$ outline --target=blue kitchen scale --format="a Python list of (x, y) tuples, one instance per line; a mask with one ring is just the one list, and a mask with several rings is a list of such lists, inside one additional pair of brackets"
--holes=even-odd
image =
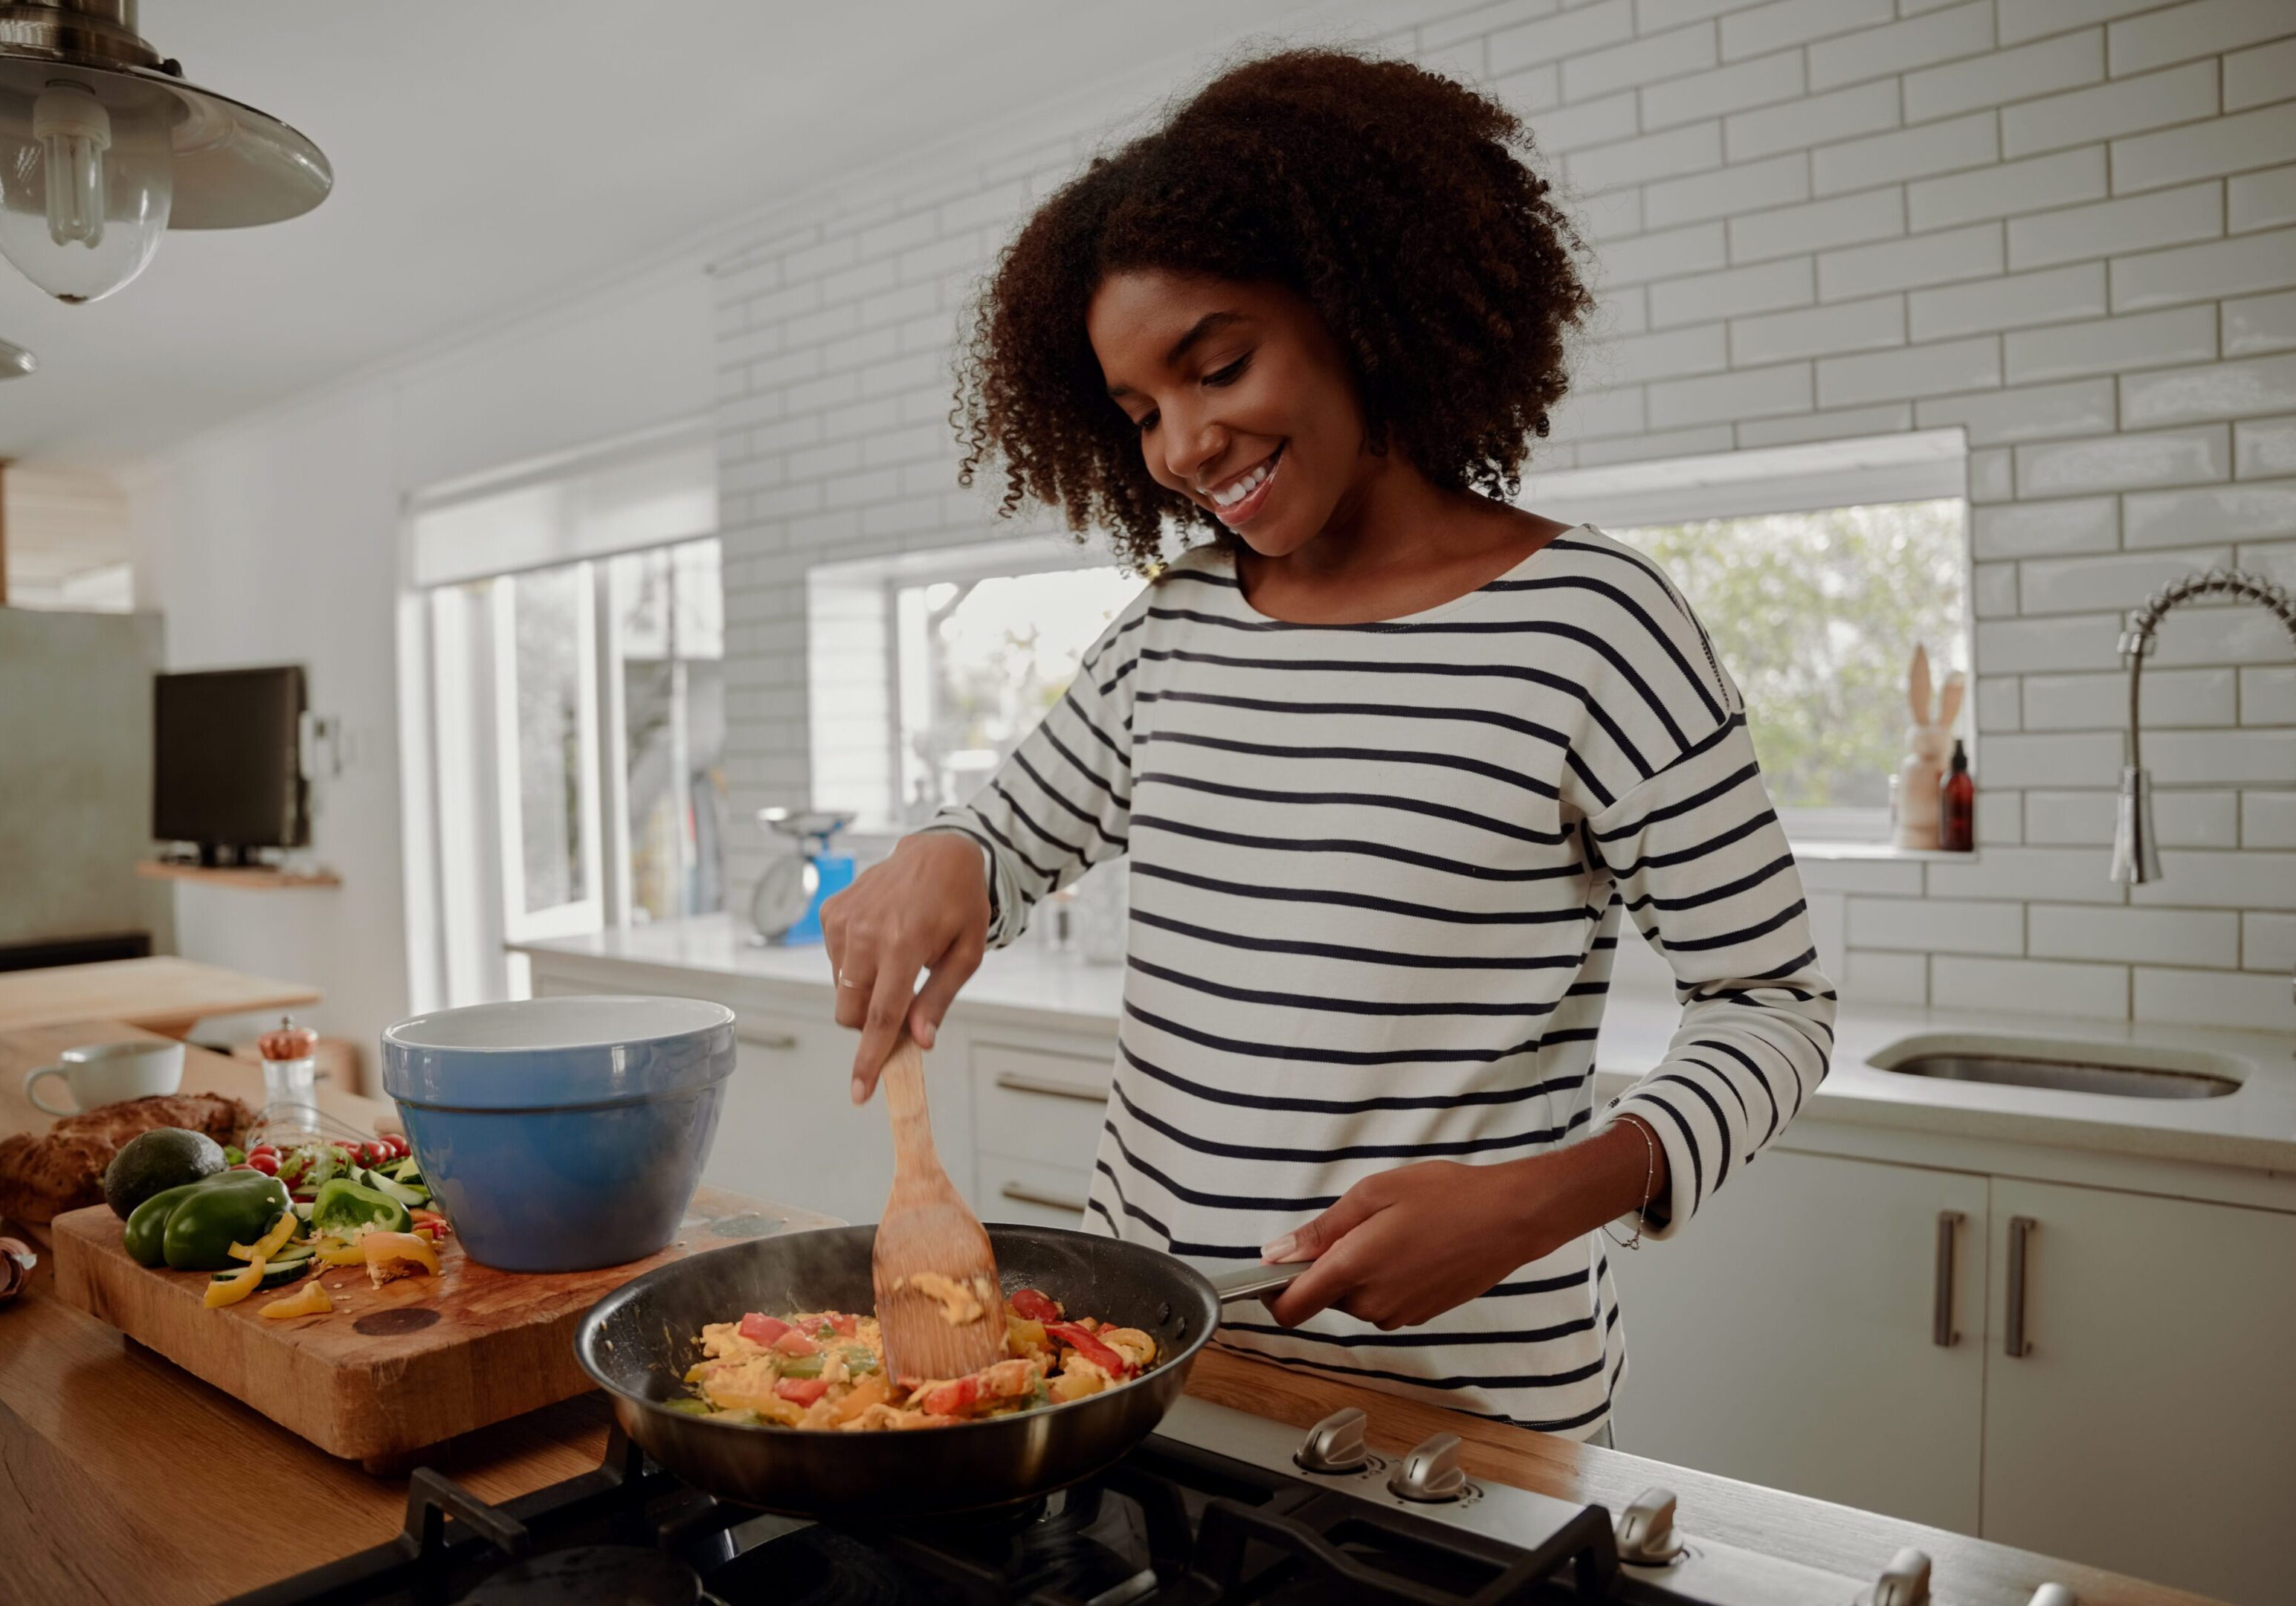
[(824, 940), (819, 917), (822, 903), (852, 883), (856, 867), (852, 855), (834, 849), (834, 838), (854, 817), (851, 813), (769, 807), (758, 810), (758, 822), (791, 842), (790, 851), (772, 861), (753, 893), (750, 914), (758, 941), (772, 946), (806, 946)]

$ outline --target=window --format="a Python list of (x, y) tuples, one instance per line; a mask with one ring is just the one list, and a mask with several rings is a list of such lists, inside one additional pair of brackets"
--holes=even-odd
[(1812, 840), (1882, 840), (1888, 833), (1891, 782), (1906, 746), (1908, 668), (1915, 646), (1925, 645), (1939, 684), (1951, 668), (1968, 673), (1964, 508), (1959, 500), (1937, 499), (1693, 521), (1611, 531), (1660, 562), (1696, 610), (1745, 701), (1749, 729), (1774, 800), (1792, 835)]
[(1935, 683), (1970, 666), (1964, 442), (1950, 430), (1539, 475), (1523, 500), (1554, 516), (1594, 523), (1659, 561), (1696, 611), (1745, 700), (1750, 733), (1787, 833), (1800, 848), (1887, 843), (1891, 831), (1891, 793), (1909, 720), (1908, 673), (1914, 647), (1925, 646)]
[(414, 584), (404, 660), (412, 673), (402, 743), (412, 783), (431, 793), (410, 832), (408, 860), (414, 971), (422, 1008), (524, 995), (525, 964), (502, 945), (723, 908), (726, 700), (719, 545), (714, 535), (714, 467), (707, 447), (675, 431), (434, 493), (411, 519), (406, 552)]
[(926, 583), (900, 587), (895, 597), (902, 818), (921, 820), (943, 805), (964, 800), (1061, 699), (1091, 645), (1140, 588), (1141, 579), (1112, 566)]

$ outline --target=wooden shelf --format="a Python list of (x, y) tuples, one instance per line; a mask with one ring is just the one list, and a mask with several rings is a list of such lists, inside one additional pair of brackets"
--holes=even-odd
[(214, 867), (157, 861), (139, 861), (136, 866), (136, 874), (152, 879), (167, 879), (254, 889), (274, 889), (305, 887), (333, 887), (340, 885), (340, 878), (332, 872), (322, 871), (307, 873), (291, 873), (274, 865)]

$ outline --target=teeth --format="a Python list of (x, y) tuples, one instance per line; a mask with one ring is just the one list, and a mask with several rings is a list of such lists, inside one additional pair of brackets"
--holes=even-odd
[(1273, 462), (1271, 458), (1233, 482), (1227, 488), (1210, 492), (1211, 499), (1221, 508), (1232, 507), (1251, 494), (1268, 476), (1272, 471)]

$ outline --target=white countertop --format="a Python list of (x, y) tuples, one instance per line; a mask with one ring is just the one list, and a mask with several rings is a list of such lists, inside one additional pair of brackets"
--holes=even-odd
[[(1860, 1005), (1846, 999), (1839, 1014), (1833, 1069), (1804, 1112), (1808, 1118), (2296, 1174), (2296, 1038), (2189, 1026)], [(1933, 1079), (1880, 1070), (1868, 1062), (1885, 1047), (1915, 1034), (2005, 1035), (2026, 1040), (2030, 1055), (2074, 1045), (2141, 1045), (2221, 1056), (2243, 1086), (2229, 1095), (2202, 1099), (2149, 1099)], [(828, 988), (832, 982), (824, 949), (758, 946), (733, 916), (720, 914), (513, 946), (530, 954), (561, 955), (660, 971)], [(958, 1006), (971, 1015), (994, 1014), (1054, 1029), (1110, 1032), (1119, 1015), (1124, 971), (1025, 943), (990, 955), (964, 990)], [(1604, 1094), (1660, 1061), (1678, 1021), (1678, 1007), (1668, 997), (1622, 989), (1611, 994), (1597, 1049), (1598, 1085)]]

